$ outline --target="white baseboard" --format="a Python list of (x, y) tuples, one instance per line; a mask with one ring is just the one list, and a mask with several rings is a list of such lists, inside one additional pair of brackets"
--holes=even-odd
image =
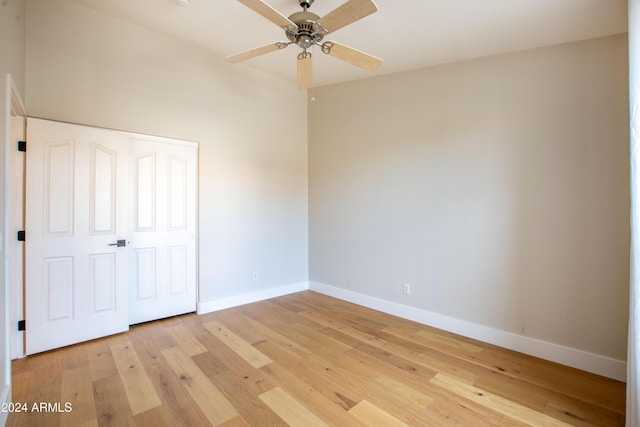
[[(2, 407), (7, 407), (11, 402), (11, 386), (7, 384), (2, 391), (0, 403), (2, 404)], [(0, 427), (4, 427), (7, 421), (8, 417), (8, 411), (0, 411)]]
[(197, 303), (197, 314), (203, 314), (247, 304), (293, 293), (310, 289), (307, 281), (298, 283), (264, 290), (225, 298), (216, 300)]
[(626, 362), (608, 357), (505, 331), (454, 318), (370, 296), (329, 285), (311, 281), (308, 289), (330, 296), (440, 329), (551, 361), (621, 381), (626, 381)]

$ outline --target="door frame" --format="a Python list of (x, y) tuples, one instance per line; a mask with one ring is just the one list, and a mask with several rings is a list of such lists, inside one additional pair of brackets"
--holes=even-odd
[[(0, 99), (5, 99), (5, 117), (0, 119), (5, 119), (5, 134), (0, 136), (4, 141), (4, 216), (1, 232), (0, 243), (4, 255), (3, 260), (4, 273), (2, 289), (3, 296), (2, 301), (2, 314), (3, 318), (0, 323), (0, 327), (4, 328), (4, 342), (2, 346), (4, 366), (0, 367), (3, 371), (4, 384), (0, 384), (0, 403), (7, 404), (12, 402), (11, 361), (14, 357), (14, 349), (18, 350), (19, 337), (16, 328), (11, 328), (12, 314), (18, 300), (22, 301), (22, 289), (16, 284), (10, 282), (10, 268), (15, 268), (16, 255), (15, 250), (16, 246), (10, 244), (11, 240), (12, 228), (10, 211), (11, 189), (14, 183), (10, 171), (11, 161), (16, 157), (10, 156), (13, 145), (12, 138), (14, 127), (12, 117), (26, 117), (26, 110), (18, 89), (10, 73), (5, 75), (5, 94)], [(7, 419), (7, 413), (0, 413), (0, 424), (4, 425)], [(23, 120), (22, 135), (25, 132)]]
[[(16, 187), (21, 188), (23, 193), (22, 197), (24, 201), (24, 179), (20, 182), (15, 182), (15, 177), (11, 174), (12, 168), (12, 162), (19, 159), (14, 155), (17, 149), (15, 142), (11, 140), (13, 122), (12, 117), (19, 117), (23, 119), (23, 127), (20, 133), (26, 137), (26, 109), (15, 83), (10, 74), (7, 74), (6, 84), (7, 98), (5, 147), (5, 201), (5, 220), (2, 245), (5, 249), (4, 268), (5, 275), (4, 282), (8, 284), (6, 291), (6, 299), (8, 306), (6, 312), (9, 331), (9, 360), (25, 357), (24, 344), (24, 332), (17, 331), (17, 321), (24, 318), (24, 283), (21, 284), (10, 282), (10, 271), (14, 268), (21, 268), (15, 262), (18, 256), (17, 251), (23, 251), (24, 247), (13, 244), (15, 240), (15, 232), (18, 226), (13, 215), (9, 215), (12, 200), (15, 200)], [(22, 268), (24, 272), (24, 256)]]

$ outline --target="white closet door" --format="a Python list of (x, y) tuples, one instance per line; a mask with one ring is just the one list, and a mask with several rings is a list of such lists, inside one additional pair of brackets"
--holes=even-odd
[(133, 151), (131, 159), (132, 210), (130, 265), (129, 319), (132, 324), (196, 311), (196, 205), (197, 183), (197, 144), (161, 138), (136, 136), (131, 138), (129, 144)]
[(119, 132), (29, 118), (27, 124), (28, 142), (26, 176), (26, 312), (26, 347), (27, 355), (127, 330), (129, 325), (127, 301), (128, 265), (127, 247), (117, 246), (117, 240), (127, 240), (128, 224), (128, 184), (129, 174), (127, 137)]

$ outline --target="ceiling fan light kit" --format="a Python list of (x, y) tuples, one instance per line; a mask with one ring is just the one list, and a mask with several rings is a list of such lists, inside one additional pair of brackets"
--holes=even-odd
[(298, 0), (300, 6), (303, 10), (286, 17), (261, 0), (237, 0), (282, 28), (288, 41), (281, 41), (232, 55), (226, 58), (230, 63), (235, 63), (278, 50), (283, 49), (294, 43), (303, 50), (297, 57), (297, 73), (298, 89), (309, 89), (312, 85), (312, 54), (307, 50), (314, 46), (319, 46), (322, 52), (374, 73), (382, 63), (382, 60), (352, 48), (330, 41), (323, 42), (324, 37), (329, 34), (377, 11), (377, 7), (372, 0), (349, 0), (325, 16), (321, 17), (308, 10), (315, 0)]

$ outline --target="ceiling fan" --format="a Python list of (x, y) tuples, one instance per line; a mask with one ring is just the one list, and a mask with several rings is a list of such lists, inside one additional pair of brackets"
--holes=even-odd
[(375, 57), (333, 41), (323, 41), (324, 37), (329, 34), (377, 11), (377, 7), (372, 0), (349, 0), (322, 18), (308, 10), (315, 0), (297, 0), (303, 11), (291, 14), (288, 18), (278, 12), (262, 0), (237, 0), (241, 3), (282, 28), (288, 40), (270, 44), (235, 54), (226, 58), (230, 63), (235, 63), (278, 50), (285, 48), (292, 44), (296, 44), (302, 49), (297, 58), (297, 83), (298, 89), (309, 89), (312, 85), (312, 54), (307, 50), (314, 46), (319, 46), (322, 52), (372, 72), (376, 71), (382, 63), (381, 59)]

